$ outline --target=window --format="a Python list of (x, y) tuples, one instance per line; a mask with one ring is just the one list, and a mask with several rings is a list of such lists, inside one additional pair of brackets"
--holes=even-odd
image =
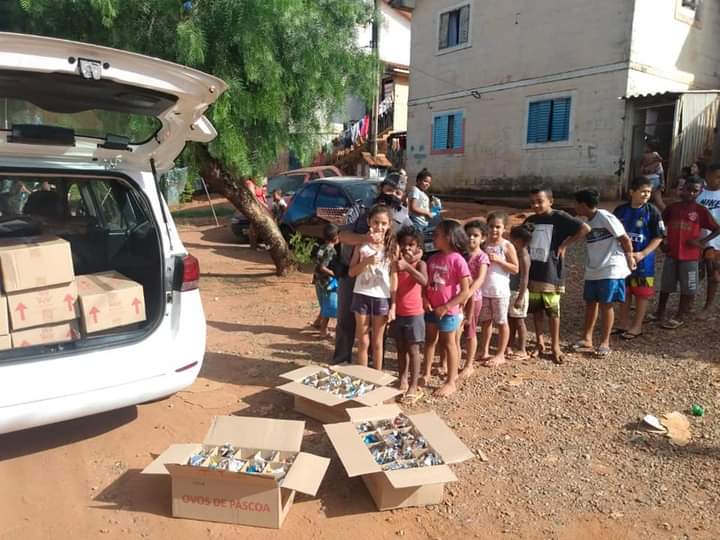
[(432, 153), (461, 153), (464, 148), (464, 127), (463, 112), (453, 112), (436, 115), (433, 120), (432, 133)]
[(570, 129), (571, 98), (567, 97), (529, 102), (527, 129), (527, 144), (537, 144), (569, 141)]
[(339, 186), (324, 184), (320, 189), (316, 203), (316, 208), (344, 208), (349, 206), (349, 202), (343, 191)]
[(291, 221), (305, 219), (315, 214), (315, 200), (318, 190), (318, 184), (305, 184), (305, 186), (296, 193), (292, 200), (286, 213), (286, 219), (290, 219)]
[(676, 15), (677, 19), (692, 25), (698, 28), (701, 28), (702, 11), (703, 5), (703, 0), (677, 0)]
[(440, 51), (469, 45), (470, 23), (470, 4), (440, 13), (439, 26), (438, 48)]
[(305, 182), (305, 175), (301, 174), (301, 175), (277, 176), (269, 177), (267, 185), (270, 196), (275, 190), (281, 190), (284, 195), (293, 195), (302, 187)]

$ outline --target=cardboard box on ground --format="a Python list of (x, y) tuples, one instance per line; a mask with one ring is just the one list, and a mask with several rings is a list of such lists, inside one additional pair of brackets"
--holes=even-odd
[[(162, 474), (171, 476), (172, 490), (172, 515), (178, 517), (270, 528), (281, 527), (294, 501), (295, 491), (315, 496), (331, 460), (300, 451), (306, 422), (299, 421), (220, 416), (214, 418), (203, 443), (172, 445), (143, 470), (143, 474)], [(214, 461), (216, 468), (189, 465), (190, 458), (202, 452), (212, 454), (225, 445), (232, 445), (240, 456), (239, 471), (217, 469), (218, 461)], [(247, 472), (257, 453), (266, 460), (280, 460), (267, 463), (268, 468), (258, 472)], [(279, 479), (270, 472), (273, 467), (286, 469), (285, 476)]]
[[(276, 388), (294, 396), (294, 409), (302, 414), (325, 423), (343, 422), (348, 419), (347, 409), (352, 408), (374, 406), (387, 402), (403, 392), (398, 389), (390, 386), (397, 378), (381, 371), (358, 365), (343, 365), (327, 367), (320, 365), (310, 365), (285, 373), (281, 377), (292, 381)], [(322, 382), (333, 378), (339, 385), (333, 384), (329, 392), (328, 384)], [(360, 395), (356, 395), (360, 386), (368, 390)], [(344, 385), (349, 380), (350, 386)]]
[[(349, 477), (361, 476), (376, 505), (380, 510), (442, 503), (445, 483), (457, 481), (456, 477), (448, 465), (471, 459), (473, 454), (434, 412), (403, 416), (400, 408), (395, 404), (366, 408), (356, 408), (346, 409), (351, 421), (323, 426)], [(405, 444), (397, 446), (396, 441), (408, 436), (399, 433), (411, 434), (407, 448), (409, 454), (404, 456)], [(398, 448), (404, 449), (396, 456), (392, 455)]]

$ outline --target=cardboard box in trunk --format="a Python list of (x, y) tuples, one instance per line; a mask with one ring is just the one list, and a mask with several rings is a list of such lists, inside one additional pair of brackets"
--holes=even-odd
[(146, 315), (143, 286), (117, 272), (106, 272), (79, 276), (76, 278), (83, 331), (88, 334), (145, 321)]
[[(442, 503), (444, 493), (444, 487), (447, 482), (453, 482), (457, 479), (448, 465), (464, 461), (473, 457), (472, 453), (434, 412), (424, 413), (406, 416), (415, 432), (423, 437), (429, 448), (422, 450), (412, 450), (420, 455), (430, 452), (442, 458), (443, 464), (388, 470), (390, 461), (384, 465), (378, 464), (364, 438), (367, 433), (360, 433), (358, 428), (361, 424), (391, 421), (402, 413), (400, 408), (394, 404), (368, 408), (348, 409), (349, 422), (326, 425), (324, 427), (349, 477), (361, 476), (376, 505), (379, 510), (436, 504)], [(382, 442), (388, 434), (381, 430), (376, 433)]]
[[(216, 416), (202, 444), (174, 444), (143, 470), (143, 474), (170, 474), (172, 486), (172, 515), (177, 517), (269, 528), (280, 528), (292, 505), (296, 491), (315, 496), (331, 460), (300, 451), (305, 423), (301, 421), (280, 420), (242, 417)], [(225, 445), (235, 446), (243, 459), (260, 452), (270, 460), (270, 454), (276, 454), (278, 460), (294, 459), (283, 479), (277, 481), (273, 475), (238, 472), (188, 465), (189, 458), (203, 449)]]
[(80, 339), (80, 335), (78, 321), (67, 322), (17, 331), (11, 332), (13, 348), (20, 348), (33, 346), (54, 344), (75, 341)]
[(12, 340), (10, 335), (3, 335), (1, 336), (0, 337), (0, 351), (8, 350), (12, 348)]
[[(393, 399), (398, 395), (402, 393), (399, 389), (388, 386), (396, 380), (394, 376), (364, 366), (343, 364), (329, 367), (314, 365), (303, 367), (281, 375), (282, 378), (288, 379), (292, 382), (276, 387), (280, 390), (294, 396), (294, 409), (298, 412), (325, 423), (343, 422), (348, 419), (346, 409), (351, 408), (375, 406)], [(303, 380), (327, 369), (352, 378), (361, 380), (374, 385), (373, 390), (355, 398), (348, 399), (341, 395), (334, 394), (303, 384)]]
[(2, 274), (3, 290), (7, 293), (70, 283), (74, 278), (74, 272), (70, 244), (63, 239), (53, 236), (35, 236), (0, 240), (0, 270)]
[(41, 288), (7, 294), (7, 298), (11, 324), (13, 331), (34, 327), (73, 320), (78, 318), (77, 297), (77, 287), (74, 281), (67, 284)]
[(9, 326), (8, 307), (7, 298), (0, 293), (0, 336), (8, 336), (10, 332), (9, 331)]

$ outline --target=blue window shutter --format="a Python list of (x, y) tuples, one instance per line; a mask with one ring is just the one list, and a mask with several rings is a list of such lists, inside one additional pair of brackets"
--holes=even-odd
[(441, 115), (434, 118), (432, 146), (433, 150), (443, 150), (447, 149), (448, 129), (448, 115)]
[(546, 101), (540, 101), (529, 103), (528, 120), (527, 143), (543, 143), (549, 141), (549, 131), (551, 116), (552, 102), (548, 100)]
[(569, 130), (571, 103), (571, 98), (567, 97), (553, 100), (553, 108), (550, 135), (551, 133), (550, 140), (554, 142), (559, 141), (567, 141), (569, 138)]
[(454, 124), (454, 128), (453, 149), (459, 149), (464, 147), (463, 134), (463, 113), (458, 111), (455, 115)]

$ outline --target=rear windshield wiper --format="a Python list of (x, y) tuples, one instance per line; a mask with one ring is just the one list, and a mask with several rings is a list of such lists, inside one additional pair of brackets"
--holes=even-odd
[(67, 146), (75, 146), (75, 132), (73, 129), (55, 126), (30, 124), (12, 124), (11, 131), (7, 142), (27, 144)]
[(115, 150), (131, 150), (129, 145), (130, 141), (129, 137), (124, 136), (111, 134), (107, 134), (105, 138), (105, 142), (98, 147), (108, 149)]

